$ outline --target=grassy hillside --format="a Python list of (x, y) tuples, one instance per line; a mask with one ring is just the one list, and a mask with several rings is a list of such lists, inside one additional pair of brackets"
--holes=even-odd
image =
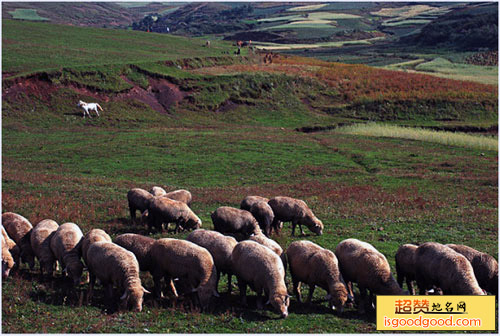
[[(125, 193), (134, 186), (148, 189), (156, 184), (170, 190), (185, 188), (193, 193), (192, 209), (203, 220), (203, 228), (214, 229), (209, 214), (221, 205), (236, 206), (247, 195), (277, 196), (286, 195), (304, 199), (325, 225), (324, 235), (316, 236), (306, 230), (306, 237), (291, 237), (291, 225), (286, 223), (281, 235), (272, 236), (284, 249), (294, 240), (308, 239), (332, 250), (343, 239), (353, 237), (369, 242), (386, 255), (394, 272), (394, 256), (400, 244), (425, 242), (462, 243), (498, 257), (498, 153), (495, 148), (467, 146), (475, 139), (496, 139), (495, 135), (474, 136), (463, 143), (441, 144), (424, 137), (408, 137), (407, 132), (393, 139), (375, 134), (349, 134), (343, 129), (308, 134), (295, 130), (304, 126), (326, 126), (375, 120), (397, 125), (455, 127), (497, 125), (497, 87), (414, 74), (294, 57), (274, 56), (271, 64), (244, 48), (241, 56), (234, 55), (234, 46), (213, 40), (210, 48), (203, 47), (205, 41), (150, 33), (84, 28), (3, 20), (2, 153), (2, 211), (18, 212), (35, 224), (46, 218), (78, 224), (84, 233), (95, 227), (106, 230), (113, 238), (125, 232), (148, 234), (143, 226), (131, 223)], [(52, 282), (23, 266), (2, 283), (2, 332), (7, 333), (226, 333), (375, 333), (375, 315), (360, 315), (354, 306), (339, 316), (328, 309), (324, 301), (325, 291), (316, 288), (312, 305), (301, 304), (292, 297), (288, 319), (278, 319), (275, 311), (256, 309), (255, 293), (249, 291), (249, 307), (241, 306), (237, 288), (217, 299), (207, 312), (192, 311), (184, 299), (176, 307), (167, 299), (156, 301), (146, 294), (142, 313), (118, 312), (106, 303), (104, 287), (98, 285), (90, 305), (78, 298), (89, 286), (83, 283), (72, 293), (60, 272)], [(79, 100), (99, 102), (104, 110), (99, 118), (84, 118), (75, 104)], [(153, 284), (150, 274), (141, 274), (143, 285), (150, 290)], [(187, 233), (175, 234), (163, 232), (152, 236), (185, 238)], [(223, 275), (218, 289), (226, 291), (227, 281)], [(288, 290), (292, 291), (288, 273)]]
[(152, 33), (148, 35), (142, 32), (75, 27), (69, 26), (2, 20), (3, 67), (1, 71), (9, 73), (31, 73), (46, 70), (55, 70), (64, 67), (75, 67), (101, 65), (138, 63), (170, 60), (182, 58), (187, 55), (191, 57), (198, 57), (219, 56), (229, 52), (229, 43), (219, 42), (214, 41), (209, 49), (204, 47), (205, 40), (187, 39), (182, 37)]

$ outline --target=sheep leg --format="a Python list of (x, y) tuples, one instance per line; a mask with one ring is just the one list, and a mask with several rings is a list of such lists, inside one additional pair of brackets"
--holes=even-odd
[(132, 221), (135, 221), (136, 217), (136, 210), (137, 210), (133, 205), (129, 203), (129, 208), (130, 214)]
[(359, 313), (361, 314), (365, 314), (366, 310), (367, 300), (367, 291), (365, 287), (359, 286), (360, 296), (359, 308)]
[(312, 300), (313, 294), (315, 289), (315, 285), (313, 284), (312, 283), (309, 287), (309, 293), (307, 301), (308, 304), (310, 304)]
[(89, 271), (89, 275), (90, 279), (89, 282), (89, 286), (87, 294), (87, 304), (89, 304), (91, 299), (93, 295), (93, 288), (95, 284), (96, 278), (96, 276)]
[(156, 298), (161, 298), (161, 280), (163, 276), (157, 272), (154, 272), (153, 275), (154, 287), (153, 291), (155, 299)]
[(175, 298), (178, 298), (178, 294), (175, 287), (172, 277), (168, 276), (166, 276), (164, 277), (165, 283), (168, 287), (168, 288)]
[[(413, 286), (413, 283), (411, 279), (407, 277), (406, 279), (406, 283), (410, 294), (413, 295), (415, 295), (415, 290)], [(401, 285), (400, 287), (402, 287)]]
[(227, 293), (230, 294), (232, 289), (232, 285), (231, 282), (232, 278), (232, 274), (230, 273), (228, 273), (228, 289)]
[(417, 275), (417, 285), (419, 289), (419, 295), (426, 295), (426, 288), (425, 281), (419, 277)]
[(294, 294), (295, 294), (299, 303), (301, 303), (301, 294), (300, 287), (301, 283), (292, 277), (293, 287)]
[(292, 236), (295, 236), (295, 232), (296, 222), (294, 221), (292, 221)]
[(262, 294), (262, 290), (258, 291), (257, 290), (257, 294), (256, 301), (257, 309), (262, 310), (264, 308)]
[(272, 224), (271, 223), (270, 233), (272, 233), (273, 228), (275, 232), (278, 236), (280, 232), (279, 229), (279, 225), (280, 221), (276, 218), (274, 218)]
[(238, 285), (240, 293), (240, 297), (241, 299), (242, 305), (247, 306), (247, 302), (246, 291), (247, 284), (242, 279), (238, 277)]

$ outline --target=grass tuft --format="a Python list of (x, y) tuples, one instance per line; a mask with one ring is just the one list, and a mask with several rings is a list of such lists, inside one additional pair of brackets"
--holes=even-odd
[(413, 128), (398, 126), (373, 123), (367, 124), (359, 124), (347, 126), (340, 128), (337, 132), (354, 135), (397, 138), (424, 141), (438, 143), (446, 145), (487, 150), (491, 150), (498, 151), (498, 139), (484, 136), (444, 131), (427, 130), (420, 128)]

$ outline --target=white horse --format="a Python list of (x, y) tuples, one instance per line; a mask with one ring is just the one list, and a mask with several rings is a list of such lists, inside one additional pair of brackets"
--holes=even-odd
[(103, 111), (102, 107), (99, 104), (95, 103), (86, 103), (80, 100), (77, 105), (77, 106), (82, 108), (84, 110), (83, 113), (83, 115), (84, 119), (86, 114), (91, 118), (90, 112), (88, 111), (95, 111), (98, 117), (100, 116), (98, 111), (98, 107), (101, 111)]

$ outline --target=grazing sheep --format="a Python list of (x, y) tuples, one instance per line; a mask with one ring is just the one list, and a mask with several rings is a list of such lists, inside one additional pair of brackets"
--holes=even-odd
[(30, 240), (32, 249), (35, 255), (38, 259), (40, 264), (40, 272), (43, 276), (45, 270), (47, 275), (52, 276), (55, 269), (56, 263), (56, 258), (52, 252), (50, 247), (50, 243), (52, 238), (59, 227), (58, 223), (54, 221), (49, 219), (45, 219), (38, 223), (33, 229)]
[(247, 239), (251, 234), (256, 234), (261, 233), (261, 231), (257, 221), (250, 212), (230, 207), (224, 206), (218, 208), (211, 214), (211, 218), (214, 225), (215, 230), (223, 234), (235, 234), (240, 238), (242, 238), (238, 236), (242, 235), (243, 239)]
[(1, 238), (2, 268), (2, 278), (7, 278), (11, 270), (14, 266), (15, 264), (14, 259), (11, 254), (8, 248), (8, 246), (5, 239), (3, 235), (2, 234)]
[(152, 259), (150, 253), (152, 246), (156, 240), (150, 237), (143, 236), (138, 234), (126, 233), (118, 236), (114, 239), (114, 243), (120, 246), (133, 253), (137, 259), (141, 271), (147, 271), (152, 272), (153, 266)]
[(274, 214), (272, 209), (267, 202), (257, 202), (252, 205), (250, 209), (250, 213), (254, 216), (264, 234), (269, 237), (271, 233), (272, 228), (272, 224), (274, 220)]
[(498, 293), (498, 262), (491, 256), (485, 253), (483, 253), (465, 245), (447, 244), (447, 246), (466, 257), (472, 265), (476, 279), (481, 287), (492, 294), (497, 295)]
[(269, 199), (264, 197), (258, 196), (247, 196), (242, 200), (240, 205), (240, 209), (250, 211), (251, 207), (256, 203), (263, 202), (267, 203), (269, 200)]
[(165, 195), (168, 193), (162, 188), (157, 186), (153, 186), (150, 190), (150, 193), (155, 197), (160, 197)]
[(200, 229), (198, 229), (189, 234), (186, 239), (208, 250), (212, 256), (217, 270), (217, 280), (216, 289), (217, 289), (221, 273), (228, 274), (228, 293), (231, 293), (231, 284), (232, 272), (231, 255), (233, 250), (237, 243), (237, 241), (232, 237), (226, 236), (218, 232)]
[(176, 225), (174, 232), (180, 232), (181, 229), (184, 230), (196, 229), (201, 227), (202, 223), (200, 219), (189, 207), (186, 203), (165, 197), (159, 197), (152, 200), (149, 205), (149, 210), (147, 219), (148, 221), (148, 228), (151, 232), (151, 227), (155, 227), (160, 231), (162, 231), (162, 223), (166, 223), (168, 230), (168, 224), (174, 222)]
[(2, 224), (7, 232), (8, 236), (12, 238), (20, 249), (20, 257), (22, 261), (28, 264), (31, 270), (35, 269), (34, 268), (34, 254), (31, 247), (31, 243), (30, 238), (32, 230), (32, 226), (30, 222), (24, 217), (20, 215), (10, 212), (2, 213)]
[(80, 282), (84, 266), (80, 259), (81, 255), (81, 244), (83, 239), (83, 235), (79, 227), (73, 223), (63, 223), (56, 231), (52, 237), (50, 243), (50, 247), (52, 252), (61, 265), (63, 272), (67, 272), (68, 276), (73, 281), (73, 285), (77, 286)]
[(99, 241), (105, 241), (112, 242), (111, 238), (104, 230), (100, 229), (92, 229), (85, 235), (82, 241), (82, 257), (85, 263), (85, 265), (88, 265), (87, 256), (88, 249), (90, 246), (92, 244)]
[[(213, 258), (208, 250), (189, 241), (169, 238), (163, 238), (157, 240), (153, 245), (151, 249), (151, 254), (154, 266), (153, 277), (155, 285), (155, 294), (158, 298), (161, 290), (160, 282), (163, 277), (166, 283), (171, 283), (172, 278), (179, 278), (179, 281), (191, 289), (191, 293), (196, 295), (203, 310), (208, 306), (212, 296), (218, 296), (216, 291), (217, 273)], [(173, 295), (177, 296), (176, 291)]]
[(233, 272), (237, 276), (240, 295), (243, 304), (246, 305), (246, 288), (248, 284), (257, 294), (257, 304), (260, 310), (262, 306), (261, 295), (263, 291), (272, 307), (278, 311), (283, 319), (288, 316), (289, 297), (284, 279), (285, 271), (281, 259), (272, 251), (268, 248), (254, 241), (244, 241), (237, 244), (233, 251), (231, 258), (233, 266)]
[(272, 225), (275, 230), (278, 230), (279, 222), (292, 222), (292, 236), (294, 236), (297, 223), (301, 231), (301, 235), (305, 235), (302, 229), (302, 224), (306, 225), (310, 230), (318, 235), (321, 235), (324, 227), (322, 221), (318, 219), (304, 201), (289, 197), (279, 196), (271, 199), (268, 203), (272, 209), (274, 214), (274, 220)]
[[(340, 271), (349, 289), (351, 286), (351, 282), (357, 283), (361, 294), (361, 301), (359, 305), (360, 312), (364, 314), (365, 308), (371, 308), (373, 304), (373, 294), (392, 295), (401, 295), (405, 294), (392, 275), (388, 261), (383, 254), (378, 251), (370, 244), (354, 239), (347, 239), (340, 242), (336, 247), (335, 254), (338, 260)], [(370, 289), (370, 301), (366, 300), (367, 293), (366, 289)]]
[(406, 282), (408, 290), (411, 295), (415, 295), (415, 292), (412, 281), (416, 280), (415, 269), (415, 253), (418, 246), (411, 244), (404, 244), (398, 248), (395, 257), (396, 265), (397, 281), (400, 287), (403, 288), (403, 283), (406, 277)]
[(286, 255), (280, 245), (275, 241), (267, 237), (263, 234), (258, 234), (250, 236), (248, 240), (251, 240), (256, 242), (262, 245), (267, 247), (277, 254), (281, 259), (282, 260), (285, 272), (286, 274), (287, 264), (286, 259)]
[(0, 225), (2, 236), (8, 249), (12, 256), (14, 261), (14, 267), (18, 266), (19, 262), (20, 252), (19, 246), (15, 243), (15, 241), (10, 238), (7, 233), (3, 226), (4, 225)]
[(136, 216), (136, 212), (138, 209), (141, 213), (148, 209), (150, 203), (154, 197), (152, 194), (143, 189), (139, 188), (133, 188), (127, 193), (127, 197), (129, 206), (130, 214), (132, 220), (135, 220)]
[(137, 260), (133, 253), (111, 242), (105, 241), (98, 241), (89, 246), (87, 253), (90, 282), (88, 293), (88, 299), (92, 298), (93, 288), (97, 277), (103, 285), (107, 287), (108, 299), (111, 299), (113, 295), (113, 286), (118, 288), (120, 295), (120, 308), (123, 309), (127, 307), (131, 307), (135, 311), (141, 312), (142, 308), (143, 298), (144, 293), (150, 293), (142, 286), (139, 274), (139, 265)]
[(163, 197), (171, 198), (170, 199), (182, 202), (190, 206), (192, 201), (192, 195), (189, 191), (182, 189), (178, 189), (180, 190), (176, 190), (166, 193)]
[(483, 295), (483, 292), (478, 283), (474, 275), (474, 271), (471, 264), (464, 256), (445, 245), (433, 242), (427, 242), (418, 247), (415, 254), (416, 276), (417, 284), (421, 295), (425, 295), (425, 290), (435, 286), (441, 288), (444, 295)]
[(327, 291), (328, 295), (329, 305), (334, 310), (338, 310), (341, 314), (348, 297), (348, 292), (339, 270), (337, 258), (333, 252), (309, 241), (294, 241), (287, 249), (286, 252), (292, 278), (294, 292), (301, 303), (300, 283), (303, 282), (309, 285), (309, 292), (308, 303), (311, 302), (314, 290), (317, 285)]

